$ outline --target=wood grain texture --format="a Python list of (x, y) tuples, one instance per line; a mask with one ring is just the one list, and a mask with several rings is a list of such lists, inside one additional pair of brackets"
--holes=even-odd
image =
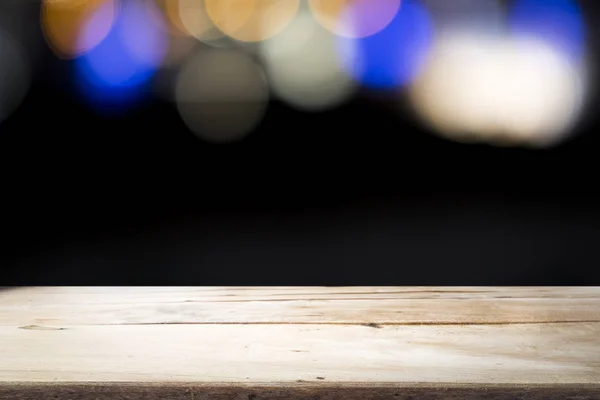
[(479, 399), (600, 399), (600, 288), (401, 288), (395, 287), (245, 288), (28, 288), (0, 291), (0, 399), (56, 398), (61, 399), (229, 399), (432, 399), (452, 398)]
[(142, 287), (138, 288), (77, 288), (49, 288), (29, 288), (0, 292), (0, 326), (29, 325), (89, 325), (195, 323), (231, 323), (356, 324), (365, 323), (388, 324), (473, 324), (600, 321), (600, 288), (587, 287), (577, 288), (466, 288), (448, 287), (434, 288), (412, 287), (337, 287), (325, 288), (303, 287), (163, 288)]

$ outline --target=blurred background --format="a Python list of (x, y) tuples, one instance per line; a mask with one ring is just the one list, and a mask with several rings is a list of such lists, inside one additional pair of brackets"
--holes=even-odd
[(322, 285), (600, 285), (600, 197), (596, 192), (600, 138), (596, 135), (598, 23), (600, 8), (593, 1), (553, 0), (4, 0), (0, 5), (0, 147), (2, 167), (2, 281), (6, 285), (32, 284), (165, 285), (239, 284)]

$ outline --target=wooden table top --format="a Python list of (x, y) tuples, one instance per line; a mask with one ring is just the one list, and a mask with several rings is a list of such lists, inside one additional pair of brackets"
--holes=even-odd
[(43, 287), (0, 290), (0, 399), (160, 399), (320, 399), (560, 399), (600, 399), (600, 288), (414, 287), (110, 287)]

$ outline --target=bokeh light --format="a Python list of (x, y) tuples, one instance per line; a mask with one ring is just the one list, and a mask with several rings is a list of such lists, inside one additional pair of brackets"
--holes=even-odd
[(336, 37), (330, 32), (320, 26), (308, 11), (303, 11), (299, 15), (285, 31), (276, 37), (262, 44), (261, 52), (266, 63), (269, 81), (274, 92), (279, 98), (298, 109), (314, 111), (327, 109), (337, 106), (346, 100), (354, 93), (355, 83), (344, 72), (336, 54)]
[(257, 42), (268, 39), (278, 34), (288, 26), (297, 14), (300, 6), (300, 0), (204, 0), (207, 14), (214, 24), (223, 32), (232, 38), (244, 42)]
[(395, 101), (406, 92), (415, 112), (438, 132), (451, 140), (541, 146), (553, 145), (566, 139), (579, 121), (591, 84), (588, 74), (592, 68), (583, 13), (576, 0), (150, 0), (41, 0), (41, 7), (21, 7), (17, 1), (6, 9), (16, 17), (3, 15), (2, 26), (14, 32), (25, 45), (21, 45), (2, 32), (0, 55), (5, 58), (0, 68), (0, 121), (12, 112), (22, 100), (41, 58), (35, 58), (34, 41), (43, 42), (39, 33), (25, 28), (24, 19), (39, 16), (44, 40), (59, 58), (76, 60), (72, 63), (55, 63), (55, 67), (76, 66), (75, 80), (85, 100), (102, 112), (124, 113), (152, 95), (174, 102), (185, 124), (203, 140), (221, 143), (237, 141), (251, 132), (264, 118), (270, 93), (297, 110), (317, 112), (335, 108), (351, 98), (361, 87)]
[[(130, 0), (121, 6), (121, 10), (112, 28), (106, 37), (93, 49), (77, 60), (77, 66), (79, 82), (87, 98), (107, 111), (115, 111), (123, 108), (126, 104), (133, 105), (144, 93), (144, 86), (153, 76), (165, 56), (168, 44), (168, 39), (165, 32), (160, 29), (148, 16), (147, 5), (141, 0)], [(104, 6), (95, 13), (84, 30), (80, 39), (84, 45), (95, 38), (97, 26), (104, 26), (106, 20), (112, 18), (112, 9)]]
[(269, 98), (269, 91), (263, 71), (251, 57), (241, 51), (222, 49), (204, 49), (184, 64), (178, 78), (176, 88), (176, 101), (181, 118), (191, 131), (204, 140), (215, 143), (228, 143), (242, 139), (258, 125), (265, 114)]
[(585, 71), (570, 63), (568, 54), (563, 53), (543, 42), (530, 38), (516, 38), (509, 42), (504, 61), (504, 71), (507, 75), (500, 75), (506, 83), (504, 87), (500, 85), (501, 107), (504, 112), (505, 124), (504, 128), (505, 136), (512, 136), (531, 145), (538, 146), (554, 145), (563, 140), (571, 133), (581, 113), (584, 104), (586, 83)]
[(210, 43), (215, 41), (224, 37), (226, 35), (219, 29), (218, 29), (209, 16), (206, 7), (205, 0), (176, 0), (171, 2), (173, 8), (177, 8), (178, 17), (181, 22), (183, 28), (188, 34), (205, 43)]
[(574, 68), (566, 56), (543, 42), (524, 38), (493, 38), (463, 33), (456, 33), (440, 39), (426, 71), (412, 89), (412, 99), (418, 113), (442, 134), (450, 139), (462, 141), (481, 141), (494, 144), (504, 143), (533, 146), (546, 146), (555, 144), (565, 139), (580, 115), (584, 99), (584, 75), (582, 71)]
[(150, 15), (158, 16), (158, 13), (152, 13), (150, 7), (142, 7), (142, 3), (135, 0), (129, 0), (129, 3), (125, 6), (125, 10), (120, 18), (121, 24), (116, 28), (120, 34), (120, 38), (127, 52), (135, 60), (136, 64), (143, 68), (155, 68), (160, 65), (168, 47), (168, 39), (161, 30), (156, 29), (156, 25), (164, 25), (164, 21), (156, 18), (150, 19)]
[(433, 42), (433, 25), (428, 11), (416, 0), (404, 0), (399, 11), (389, 25), (379, 32), (367, 37), (356, 39), (341, 38), (339, 45), (339, 51), (345, 69), (349, 75), (366, 87), (374, 89), (391, 89), (404, 86), (416, 78), (426, 61)]
[(0, 122), (4, 121), (14, 112), (24, 99), (29, 89), (31, 82), (31, 71), (28, 60), (19, 42), (6, 31), (0, 29)]
[(385, 28), (393, 21), (401, 6), (401, 0), (308, 0), (309, 7), (316, 20), (325, 28), (339, 36), (350, 38), (361, 38), (370, 36), (379, 32)]
[[(118, 5), (117, 0), (44, 0), (41, 6), (41, 24), (44, 35), (49, 46), (58, 57), (67, 59), (76, 57), (93, 48), (103, 40), (110, 30), (117, 13)], [(97, 12), (100, 7), (103, 7), (103, 12), (112, 16), (112, 18), (105, 17), (95, 25), (93, 32), (85, 41), (78, 40), (82, 31), (88, 23), (91, 17)]]
[(579, 119), (586, 99), (587, 70), (582, 60), (584, 52), (584, 26), (576, 4), (565, 0), (517, 0), (506, 10), (498, 0), (457, 0), (451, 3), (441, 0), (425, 0), (433, 15), (437, 31), (434, 50), (423, 74), (411, 88), (411, 97), (417, 112), (441, 134), (453, 140), (532, 146), (550, 146), (565, 140)]
[(151, 7), (155, 6), (160, 12), (165, 23), (164, 26), (168, 33), (175, 36), (185, 36), (189, 35), (182, 22), (179, 8), (180, 0), (153, 0)]
[(578, 62), (583, 58), (585, 51), (585, 26), (581, 11), (577, 3), (571, 0), (516, 0), (509, 10), (509, 21), (511, 32), (519, 37), (527, 37), (545, 42), (563, 54), (568, 55), (573, 61)]

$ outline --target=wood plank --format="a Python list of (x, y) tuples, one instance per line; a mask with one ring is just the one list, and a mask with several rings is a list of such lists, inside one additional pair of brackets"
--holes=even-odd
[(368, 323), (385, 324), (471, 324), (600, 321), (600, 288), (389, 288), (384, 287), (322, 288), (131, 288), (74, 288), (29, 288), (0, 292), (0, 326), (57, 325), (161, 324), (168, 323), (243, 323), (352, 324)]
[(336, 299), (352, 298), (353, 295), (360, 295), (361, 299), (366, 298), (419, 298), (507, 298), (598, 298), (599, 287), (26, 287), (0, 292), (3, 300), (22, 305), (24, 300), (32, 304), (45, 304), (49, 301), (65, 304), (81, 303), (86, 304), (102, 303), (103, 304), (119, 302), (123, 300), (134, 302), (165, 302), (191, 300), (197, 301), (254, 300), (266, 300), (270, 299), (287, 300), (313, 299), (317, 298)]
[(327, 399), (562, 399), (570, 397), (580, 400), (600, 399), (600, 288), (333, 288), (28, 288), (0, 291), (0, 399), (162, 399)]
[(588, 383), (600, 376), (600, 323), (581, 324), (537, 324), (482, 326), (400, 326), (375, 328), (364, 326), (224, 325), (86, 326), (65, 328), (61, 330), (0, 328), (0, 381), (51, 382), (155, 382), (224, 382), (247, 381), (257, 383), (309, 381), (318, 381), (318, 376), (333, 382), (417, 382), (542, 384), (547, 383)]

